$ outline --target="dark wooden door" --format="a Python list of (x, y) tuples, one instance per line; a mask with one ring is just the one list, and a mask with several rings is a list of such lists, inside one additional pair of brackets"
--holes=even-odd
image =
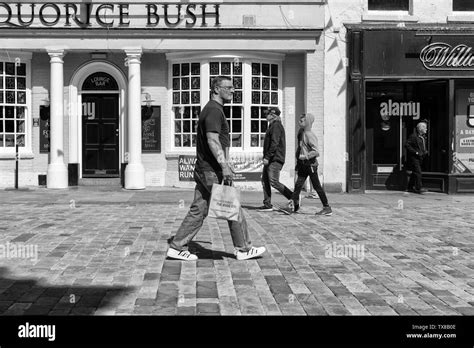
[(82, 142), (83, 146), (82, 167), (83, 177), (119, 177), (119, 119), (118, 94), (82, 94)]

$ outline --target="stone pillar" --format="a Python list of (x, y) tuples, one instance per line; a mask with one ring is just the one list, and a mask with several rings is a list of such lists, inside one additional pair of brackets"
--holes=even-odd
[(64, 123), (64, 99), (63, 90), (64, 86), (63, 65), (63, 57), (65, 53), (63, 49), (48, 49), (47, 51), (50, 57), (50, 127), (50, 160), (47, 172), (47, 188), (68, 188), (68, 171), (64, 161), (64, 143), (63, 139)]
[(127, 166), (125, 170), (125, 189), (145, 189), (145, 172), (141, 157), (142, 153), (141, 145), (142, 141), (141, 124), (141, 62), (142, 48), (131, 48), (124, 50), (127, 56), (126, 59), (128, 69), (128, 150), (129, 154)]

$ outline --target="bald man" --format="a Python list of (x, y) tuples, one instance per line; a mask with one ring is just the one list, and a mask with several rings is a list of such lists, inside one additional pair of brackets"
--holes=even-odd
[(415, 131), (409, 136), (405, 145), (407, 152), (407, 169), (412, 171), (408, 185), (408, 191), (410, 191), (421, 195), (425, 190), (422, 189), (422, 173), (421, 166), (424, 159), (428, 154), (426, 137), (427, 129), (427, 124), (424, 120), (417, 124)]

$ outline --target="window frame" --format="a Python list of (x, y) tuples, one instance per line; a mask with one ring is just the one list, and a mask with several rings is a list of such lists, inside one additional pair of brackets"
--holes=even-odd
[(370, 9), (369, 6), (369, 1), (371, 0), (367, 0), (366, 5), (366, 11), (370, 13), (395, 13), (393, 14), (399, 13), (408, 14), (412, 12), (413, 6), (412, 0), (406, 0), (408, 3), (408, 9)]
[(283, 100), (283, 92), (282, 88), (283, 82), (283, 63), (285, 55), (280, 53), (246, 52), (227, 52), (220, 54), (212, 54), (201, 52), (194, 52), (188, 53), (174, 52), (166, 54), (168, 65), (168, 95), (170, 118), (168, 130), (170, 135), (167, 148), (169, 154), (195, 154), (196, 147), (176, 147), (174, 141), (174, 122), (175, 120), (173, 108), (172, 89), (172, 68), (173, 64), (188, 63), (195, 63), (199, 62), (201, 65), (200, 73), (201, 81), (201, 110), (206, 105), (210, 98), (209, 94), (210, 62), (223, 62), (239, 60), (242, 65), (242, 79), (243, 77), (242, 102), (243, 113), (242, 120), (242, 131), (243, 135), (241, 147), (230, 147), (230, 153), (258, 152), (262, 152), (262, 147), (251, 147), (250, 121), (251, 117), (250, 113), (252, 104), (251, 96), (252, 88), (252, 76), (251, 63), (276, 64), (278, 68), (278, 105), (269, 104), (268, 106), (276, 106), (282, 110)]
[(453, 13), (463, 15), (461, 14), (466, 14), (466, 15), (471, 13), (474, 12), (474, 3), (472, 3), (472, 9), (465, 10), (455, 9), (455, 4), (456, 0), (452, 0), (452, 9)]
[[(32, 53), (26, 52), (21, 52), (9, 51), (6, 53), (4, 52), (0, 53), (0, 61), (4, 63), (15, 63), (15, 59), (19, 58), (21, 63), (25, 63), (25, 69), (26, 77), (25, 75), (26, 84), (25, 88), (26, 96), (26, 100), (25, 104), (14, 103), (9, 105), (16, 107), (21, 106), (25, 108), (25, 118), (24, 116), (25, 124), (25, 147), (19, 147), (19, 152), (20, 158), (33, 158), (34, 156), (32, 146), (32, 134), (33, 130), (32, 123), (32, 98), (31, 83), (32, 76), (31, 72), (32, 70), (31, 65), (32, 57)], [(14, 159), (16, 156), (16, 151), (15, 146), (11, 147), (0, 146), (0, 159)], [(4, 101), (1, 105), (2, 108), (7, 105), (5, 98)], [(5, 84), (2, 89), (3, 91), (7, 90)], [(1, 76), (5, 76), (5, 73)], [(17, 91), (16, 87), (14, 91)]]

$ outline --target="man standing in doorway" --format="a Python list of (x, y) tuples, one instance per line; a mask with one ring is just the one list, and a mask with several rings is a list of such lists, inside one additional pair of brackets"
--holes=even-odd
[[(229, 101), (233, 98), (234, 89), (231, 78), (224, 76), (218, 76), (211, 81), (212, 97), (200, 113), (197, 129), (196, 154), (197, 158), (194, 173), (194, 179), (196, 183), (194, 198), (189, 211), (175, 235), (171, 240), (167, 255), (171, 258), (188, 261), (194, 261), (198, 259), (197, 255), (188, 252), (188, 243), (193, 239), (200, 229), (208, 213), (212, 185), (220, 182), (231, 183), (233, 178), (233, 171), (229, 163), (229, 148), (230, 144), (229, 127), (223, 108), (224, 103)], [(241, 207), (238, 221), (228, 221), (230, 231), (235, 250), (234, 250), (237, 260), (244, 260), (257, 257), (265, 252), (265, 247), (252, 247), (248, 233), (247, 224)]]
[(422, 172), (421, 167), (423, 160), (428, 154), (426, 141), (427, 125), (427, 121), (420, 121), (417, 125), (415, 130), (408, 138), (405, 146), (407, 150), (407, 159), (408, 169), (412, 171), (408, 185), (408, 191), (420, 194), (427, 191), (422, 188)]
[(267, 111), (268, 128), (265, 135), (263, 150), (263, 165), (262, 182), (264, 195), (263, 206), (259, 207), (259, 211), (272, 211), (273, 207), (271, 201), (271, 187), (275, 188), (289, 200), (292, 198), (292, 191), (289, 189), (279, 181), (280, 172), (285, 162), (286, 143), (285, 142), (285, 131), (281, 122), (280, 116), (281, 112), (277, 107), (270, 107)]

